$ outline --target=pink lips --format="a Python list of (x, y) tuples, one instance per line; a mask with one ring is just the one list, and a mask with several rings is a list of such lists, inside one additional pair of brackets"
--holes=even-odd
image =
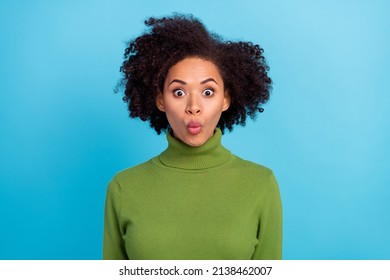
[(199, 122), (195, 121), (190, 121), (187, 126), (188, 128), (189, 133), (193, 135), (196, 135), (200, 133), (201, 129), (201, 124)]

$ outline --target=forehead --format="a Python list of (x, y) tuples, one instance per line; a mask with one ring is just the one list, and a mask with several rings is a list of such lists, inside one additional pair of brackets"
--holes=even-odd
[(184, 78), (192, 80), (212, 78), (222, 80), (218, 67), (211, 61), (196, 57), (190, 57), (184, 59), (180, 61), (170, 68), (168, 72), (167, 79), (178, 78)]

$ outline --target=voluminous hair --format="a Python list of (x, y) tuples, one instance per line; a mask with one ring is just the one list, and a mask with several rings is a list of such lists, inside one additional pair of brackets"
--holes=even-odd
[(190, 57), (198, 57), (213, 62), (219, 70), (224, 83), (225, 89), (231, 99), (230, 107), (223, 112), (217, 125), (224, 133), (224, 129), (232, 130), (234, 125), (245, 125), (248, 116), (254, 120), (258, 112), (263, 112), (262, 104), (266, 103), (269, 99), (272, 81), (267, 74), (269, 68), (263, 55), (263, 49), (258, 45), (248, 42), (242, 42), (224, 41), (219, 35), (209, 32), (202, 23), (191, 15), (174, 14), (170, 17), (157, 18), (151, 17), (144, 22), (147, 28), (144, 34), (128, 42), (124, 55), (124, 60), (120, 70), (124, 75), (117, 85), (116, 91), (125, 90), (123, 99), (128, 105), (130, 118), (139, 118), (143, 121), (149, 121), (150, 125), (159, 135), (162, 131), (166, 131), (170, 128), (166, 115), (156, 107), (156, 96), (163, 91), (164, 82), (170, 68), (183, 59)]

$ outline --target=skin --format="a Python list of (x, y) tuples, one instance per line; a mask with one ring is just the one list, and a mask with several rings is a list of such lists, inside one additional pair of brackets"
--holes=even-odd
[(156, 100), (156, 104), (159, 110), (165, 112), (169, 123), (173, 131), (173, 136), (190, 146), (197, 147), (203, 145), (209, 138), (213, 136), (216, 126), (221, 116), (222, 112), (227, 110), (230, 105), (230, 97), (225, 90), (223, 81), (218, 68), (214, 63), (197, 57), (190, 57), (182, 60), (170, 68), (164, 84), (163, 92), (158, 94)]

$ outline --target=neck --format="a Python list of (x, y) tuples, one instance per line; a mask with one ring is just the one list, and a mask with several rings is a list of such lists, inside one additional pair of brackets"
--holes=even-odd
[(200, 146), (196, 147), (192, 147), (173, 137), (171, 133), (167, 133), (168, 147), (159, 157), (161, 163), (168, 167), (191, 170), (197, 170), (206, 169), (219, 166), (225, 163), (231, 159), (231, 153), (221, 145), (221, 141), (222, 135), (221, 130), (217, 128), (214, 134), (207, 142)]

